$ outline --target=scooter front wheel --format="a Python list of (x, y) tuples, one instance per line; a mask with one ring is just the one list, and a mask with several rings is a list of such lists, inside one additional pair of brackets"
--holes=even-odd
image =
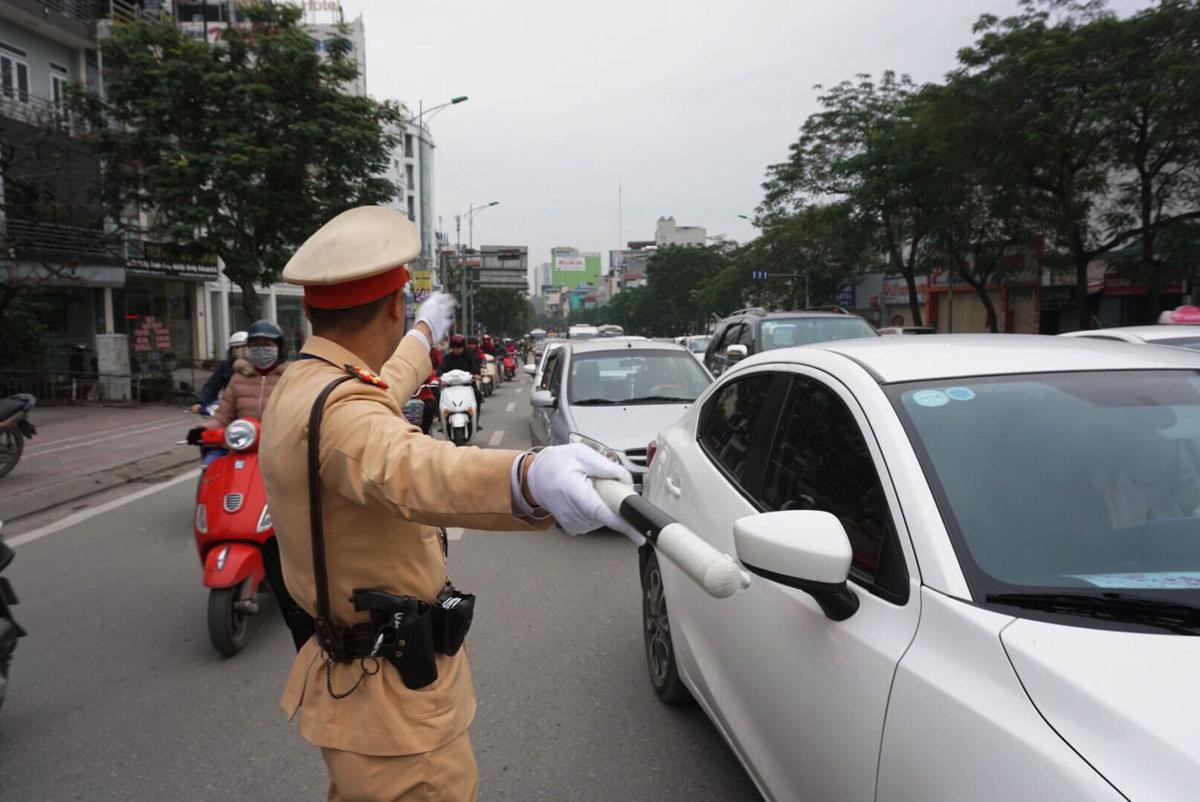
[(467, 440), (467, 432), (465, 427), (456, 427), (452, 429), (451, 438), (455, 446), (462, 446), (466, 444)]
[(211, 590), (208, 603), (208, 628), (211, 642), (222, 656), (231, 657), (237, 654), (244, 646), (247, 639), (249, 614), (235, 609), (240, 586), (224, 588), (215, 588)]
[(9, 473), (18, 463), (22, 455), (25, 438), (17, 426), (13, 425), (8, 428), (0, 431), (0, 478)]

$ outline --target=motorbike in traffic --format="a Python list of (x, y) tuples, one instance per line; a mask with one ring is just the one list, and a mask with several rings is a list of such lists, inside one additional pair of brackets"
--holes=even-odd
[[(259, 611), (259, 596), (268, 577), (266, 562), (272, 560), (278, 565), (278, 550), (258, 460), (259, 420), (241, 417), (225, 427), (205, 430), (201, 436), (201, 448), (216, 448), (225, 450), (203, 470), (197, 490), (194, 518), (194, 535), (203, 571), (203, 585), (210, 589), (207, 610), (207, 624), (210, 640), (219, 653), (226, 657), (236, 655), (246, 644), (249, 618)], [(272, 588), (278, 596), (282, 588)]]
[(435, 373), (424, 383), (420, 385), (403, 407), (403, 416), (411, 424), (420, 427), (423, 433), (428, 435), (432, 428), (432, 422), (436, 408), (436, 399), (440, 384)]
[(503, 376), (505, 380), (510, 381), (514, 380), (516, 375), (516, 360), (512, 353), (507, 353), (501, 359)]
[(469, 442), (476, 428), (477, 413), (472, 374), (462, 370), (452, 370), (443, 374), (441, 378), (442, 387), (439, 402), (439, 418), (443, 434), (457, 446), (461, 446)]
[[(15, 650), (17, 639), (24, 636), (26, 632), (14, 619), (10, 607), (18, 602), (9, 581), (0, 575), (0, 706), (2, 706), (6, 695), (12, 656)], [(14, 558), (14, 551), (0, 539), (0, 572), (4, 571)]]
[(36, 404), (36, 397), (30, 394), (20, 393), (0, 400), (0, 478), (13, 470), (19, 461), (23, 452), (25, 440), (36, 435), (36, 428), (27, 416)]
[(499, 381), (499, 375), (494, 357), (484, 353), (482, 360), (480, 379), (480, 391), (483, 397), (490, 397)]

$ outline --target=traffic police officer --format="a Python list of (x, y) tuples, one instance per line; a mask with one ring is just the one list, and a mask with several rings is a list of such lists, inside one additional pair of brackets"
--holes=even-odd
[[(316, 633), (299, 650), (280, 703), (290, 717), (297, 717), (301, 736), (321, 749), (330, 776), (329, 800), (462, 800), (476, 798), (477, 772), (467, 733), (476, 705), (465, 649), (433, 655), (437, 679), (421, 688), (411, 689), (393, 664), (369, 657), (374, 629), (357, 651), (347, 647), (369, 624), (349, 601), (356, 588), (372, 588), (434, 604), (448, 583), (440, 526), (495, 530), (546, 528), (554, 522), (571, 535), (610, 525), (637, 539), (638, 535), (605, 506), (592, 487), (590, 476), (631, 481), (627, 472), (583, 445), (557, 446), (534, 453), (460, 447), (425, 436), (402, 417), (402, 405), (431, 371), (429, 347), (446, 337), (453, 315), (453, 297), (435, 294), (419, 308), (414, 328), (405, 333), (404, 265), (420, 253), (419, 233), (403, 213), (372, 205), (349, 210), (329, 221), (298, 249), (282, 273), (285, 281), (304, 286), (306, 310), (313, 328), (297, 362), (283, 375), (269, 403), (262, 432), (262, 467), (288, 591), (316, 622)], [(315, 405), (323, 410), (317, 426), (318, 505), (309, 505), (309, 421)], [(323, 527), (321, 569), (314, 530)], [(327, 586), (322, 612), (321, 585)]]

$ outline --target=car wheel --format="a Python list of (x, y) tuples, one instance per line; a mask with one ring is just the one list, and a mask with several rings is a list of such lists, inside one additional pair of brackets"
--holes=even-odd
[(660, 700), (669, 704), (679, 704), (692, 701), (692, 696), (679, 676), (675, 659), (661, 570), (655, 554), (651, 551), (642, 571), (644, 637), (648, 669), (652, 685)]

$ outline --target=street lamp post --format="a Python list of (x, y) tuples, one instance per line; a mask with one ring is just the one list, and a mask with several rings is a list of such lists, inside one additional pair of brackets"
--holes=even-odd
[[(448, 101), (432, 107), (426, 110), (423, 106), (423, 101), (419, 101), (419, 110), (417, 115), (408, 122), (416, 128), (418, 140), (417, 154), (416, 158), (417, 166), (417, 179), (418, 185), (422, 185), (422, 198), (424, 189), (421, 177), (426, 169), (422, 154), (422, 145), (427, 142), (432, 146), (432, 140), (426, 136), (428, 129), (426, 117), (430, 119), (439, 112), (450, 106), (467, 101), (468, 97), (464, 95), (453, 97)], [(426, 260), (426, 244), (425, 229), (431, 226), (432, 221), (426, 221), (422, 218), (422, 263)], [(444, 286), (447, 280), (447, 276), (439, 276), (439, 282)], [(435, 243), (427, 243), (431, 254)]]
[(461, 219), (465, 216), (468, 222), (469, 234), (469, 240), (468, 251), (473, 251), (473, 219), (476, 214), (486, 209), (499, 205), (498, 200), (477, 207), (472, 204), (466, 212), (456, 216), (456, 230), (458, 242), (458, 249), (462, 267), (463, 321), (465, 330), (469, 335), (472, 330), (473, 304), (473, 297), (469, 280), (469, 273), (467, 269), (461, 246)]

